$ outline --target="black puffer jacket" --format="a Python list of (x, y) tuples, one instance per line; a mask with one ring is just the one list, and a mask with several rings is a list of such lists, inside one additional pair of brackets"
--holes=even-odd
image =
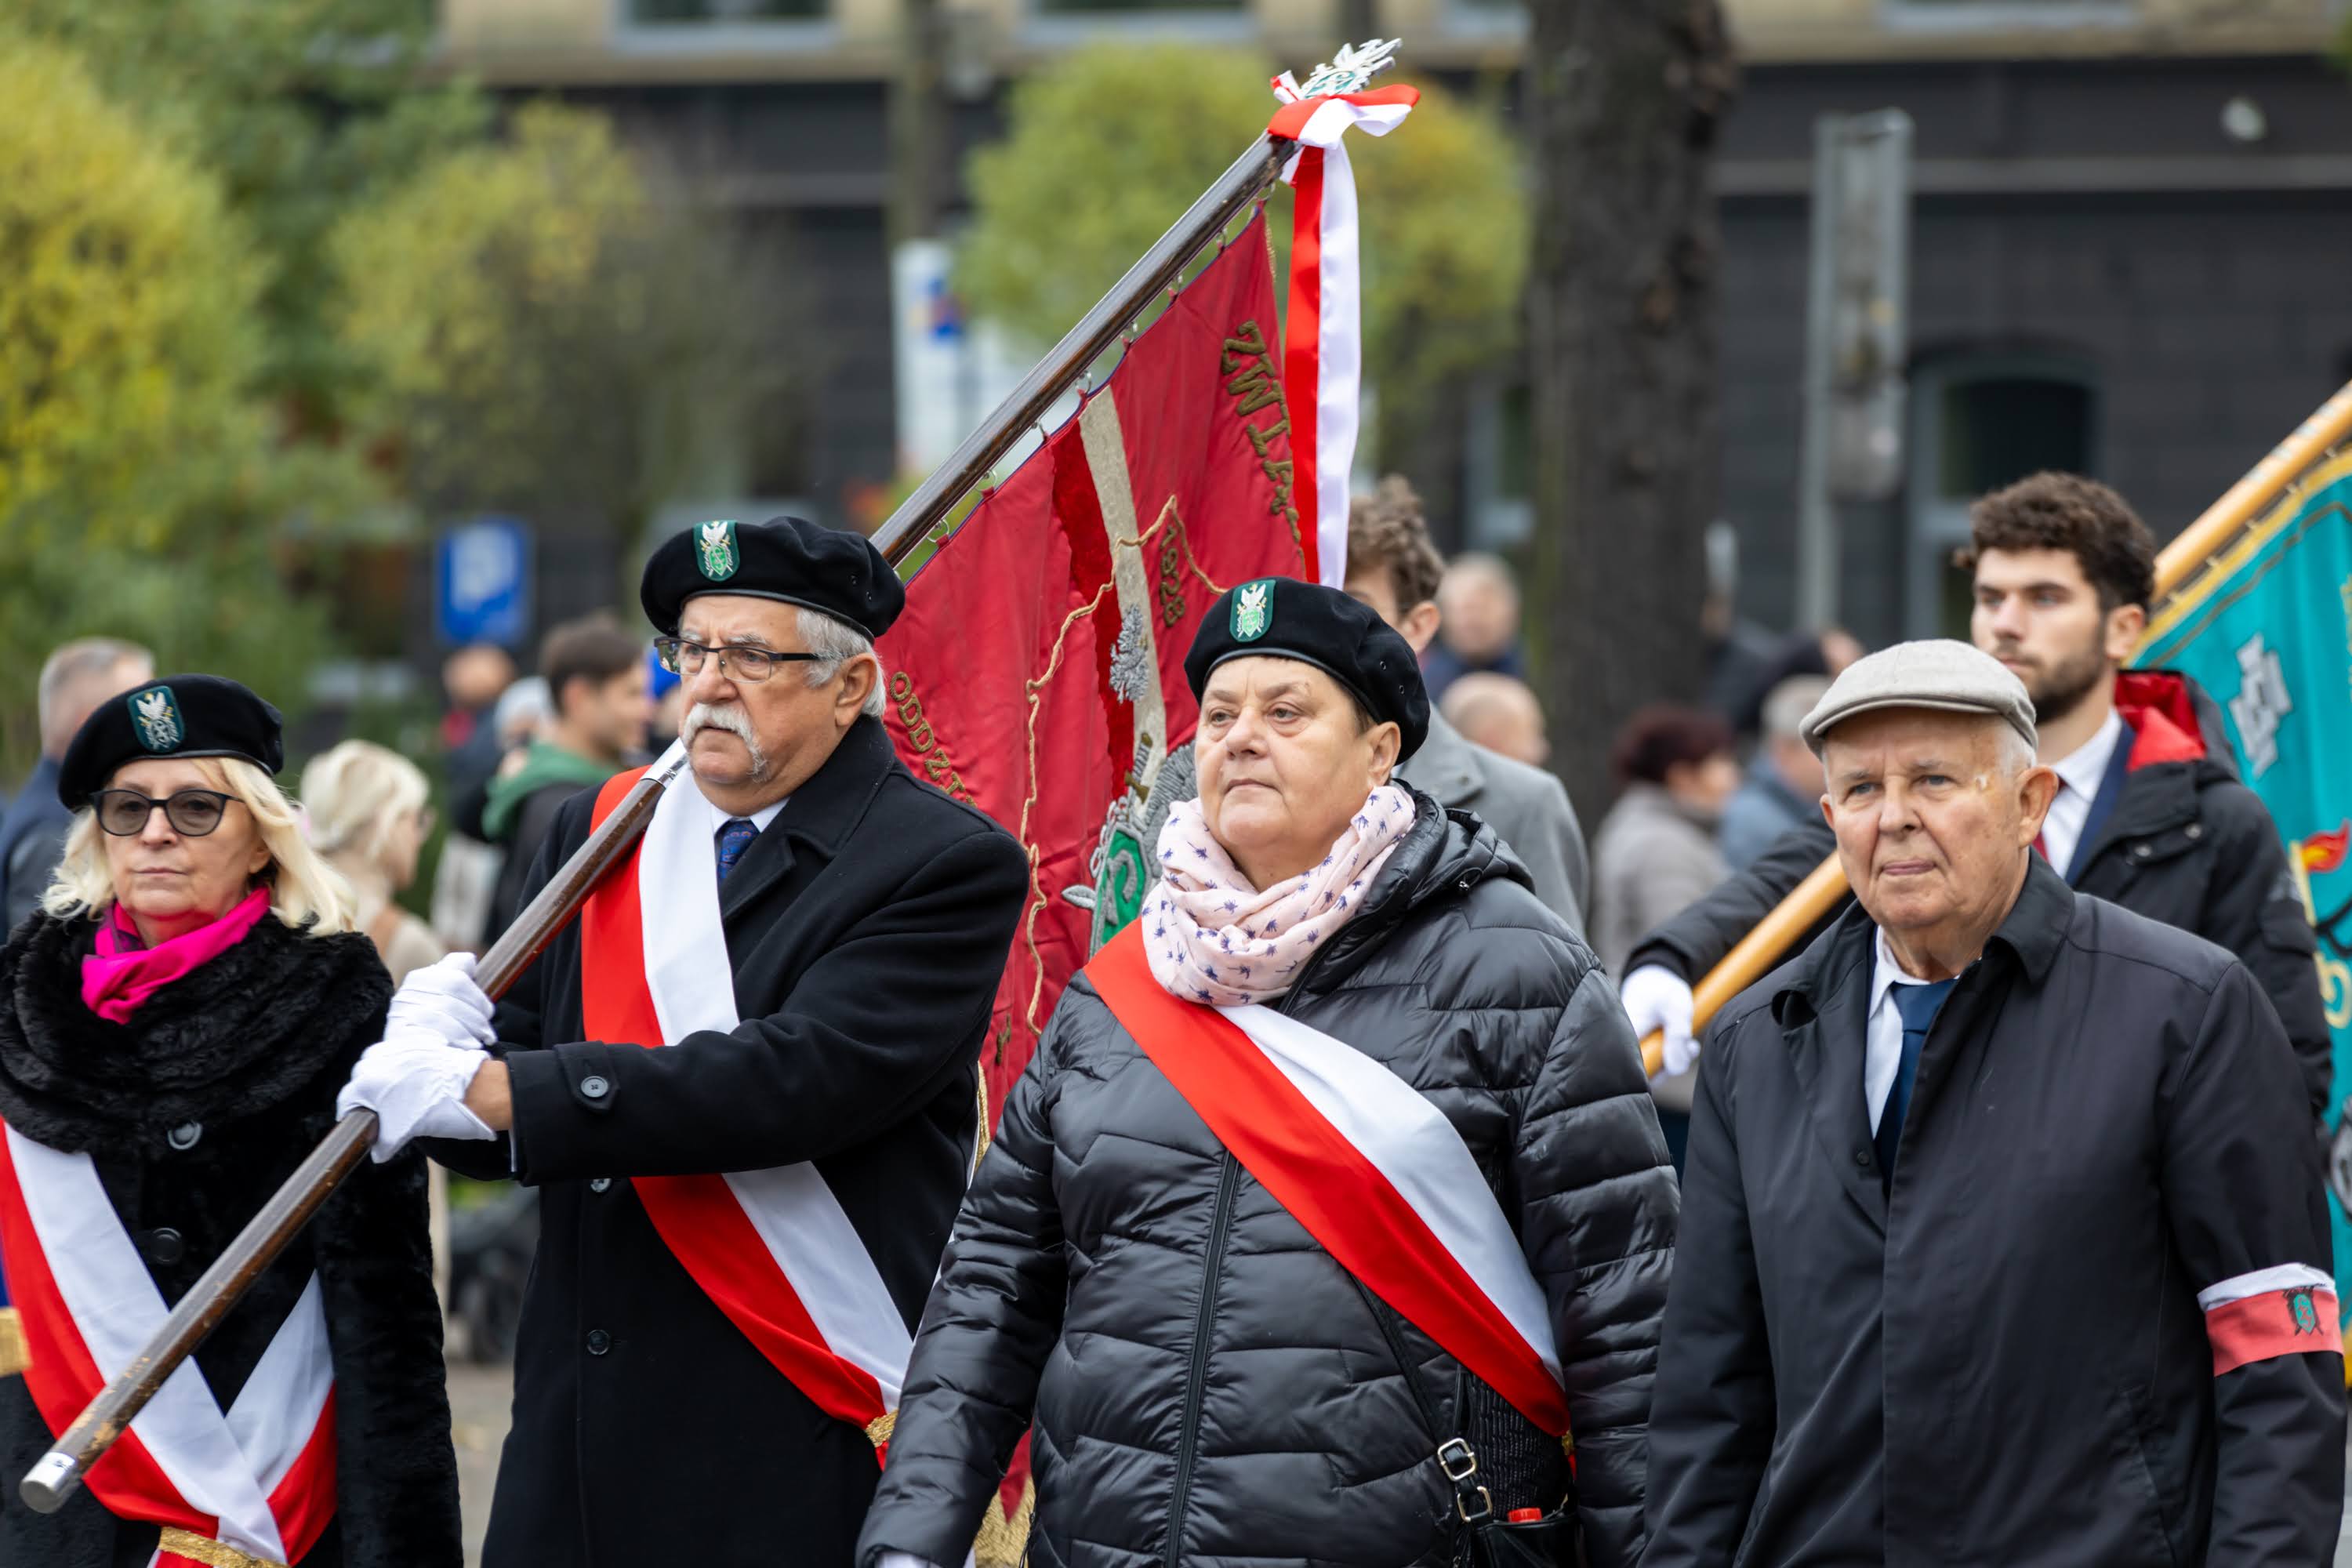
[[(1403, 1565), (1447, 1560), (1453, 1499), (1431, 1456), (1467, 1419), (1490, 1472), (1518, 1472), (1527, 1494), (1496, 1489), (1496, 1508), (1555, 1504), (1565, 1483), (1552, 1446), (1526, 1423), (1497, 1442), (1494, 1396), (1416, 1331), (1377, 1317), (1353, 1281), (1227, 1152), (1080, 977), (1063, 998), (967, 1199), (919, 1335), (885, 1474), (859, 1543), (864, 1568), (892, 1549), (947, 1565), (962, 1561), (992, 1489), (1034, 1410), (1034, 1568), (1080, 1564)], [(1679, 1202), (1625, 1017), (1588, 949), (1534, 899), (1522, 869), (1474, 815), (1446, 812), (1415, 791), (1418, 816), (1356, 916), (1309, 966), (1280, 1009), (1382, 1061), (1448, 1115), (1493, 1186), (1548, 1299), (1569, 1393), (1582, 1519), (1593, 1568), (1630, 1564), (1641, 1552), (1645, 1426)], [(1395, 1328), (1445, 1432), (1433, 1432), (1402, 1378), (1389, 1329)]]
[[(362, 1049), (381, 1036), (393, 986), (372, 943), (362, 934), (304, 935), (267, 916), (236, 945), (155, 993), (124, 1026), (100, 1019), (80, 999), (79, 961), (91, 952), (95, 922), (35, 914), (0, 949), (0, 1117), (20, 1135), (62, 1152), (86, 1152), (165, 1301), (179, 1300), (332, 1126), (334, 1100)], [(363, 1163), (238, 1302), (194, 1358), (217, 1401), (233, 1402), (315, 1270), (322, 1293), (336, 1392), (336, 1519), (298, 1568), (456, 1568), (462, 1562), (455, 1463), (426, 1225), (425, 1162), (413, 1151), (383, 1164)], [(35, 1514), (18, 1497), (18, 1482), (52, 1438), (22, 1378), (0, 1379), (0, 1564), (68, 1568), (137, 1568), (154, 1553), (158, 1528), (119, 1521), (85, 1489), (54, 1515)]]

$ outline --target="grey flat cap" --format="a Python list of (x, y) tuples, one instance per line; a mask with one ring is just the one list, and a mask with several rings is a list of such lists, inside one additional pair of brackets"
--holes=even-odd
[(1923, 709), (1990, 716), (2005, 721), (2032, 746), (2039, 745), (2032, 703), (2020, 679), (1996, 659), (1968, 643), (1948, 638), (1900, 643), (1862, 658), (1844, 670), (1803, 721), (1800, 735), (1817, 756), (1822, 752), (1829, 731), (1839, 723), (1860, 714), (1888, 709)]

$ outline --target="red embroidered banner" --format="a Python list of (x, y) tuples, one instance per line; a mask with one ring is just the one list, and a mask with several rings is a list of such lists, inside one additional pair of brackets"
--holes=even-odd
[[(992, 1108), (1001, 1106), (1069, 976), (1087, 960), (1097, 925), (1114, 930), (1141, 895), (1148, 848), (1116, 829), (1120, 810), (1136, 815), (1170, 750), (1189, 745), (1196, 714), (1181, 667), (1202, 613), (1227, 587), (1262, 576), (1303, 574), (1270, 254), (1261, 217), (1247, 226), (1132, 345), (1102, 387), (967, 519), (910, 584), (908, 609), (879, 647), (888, 675), (889, 725), (903, 759), (920, 777), (980, 807), (1023, 840), (1033, 877), (982, 1058)], [(1102, 909), (1095, 908), (1098, 871), (1107, 882)]]

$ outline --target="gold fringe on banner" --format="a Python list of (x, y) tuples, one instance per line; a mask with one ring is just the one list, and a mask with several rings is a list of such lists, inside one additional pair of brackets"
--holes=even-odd
[(0, 1376), (21, 1374), (27, 1365), (30, 1359), (18, 1310), (13, 1308), (0, 1309)]
[(1026, 1545), (1034, 1518), (1035, 1493), (1034, 1479), (1024, 1478), (1020, 1501), (1009, 1518), (1003, 1509), (1001, 1488), (991, 1499), (986, 1515), (975, 1540), (973, 1552), (976, 1568), (1023, 1568), (1026, 1559)]

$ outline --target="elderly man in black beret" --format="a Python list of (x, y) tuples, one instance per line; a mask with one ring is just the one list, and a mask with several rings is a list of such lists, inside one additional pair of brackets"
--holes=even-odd
[[(487, 1565), (846, 1562), (889, 1442), (908, 1345), (976, 1150), (978, 1054), (1028, 879), (1019, 846), (987, 818), (916, 780), (897, 760), (880, 721), (884, 676), (872, 647), (904, 605), (900, 583), (864, 539), (785, 518), (760, 525), (709, 521), (664, 542), (646, 566), (642, 602), (688, 701), (678, 744), (691, 771), (667, 788), (637, 849), (493, 1009), (461, 957), (414, 975), (344, 1099), (382, 1117), (379, 1155), (416, 1135), (468, 1174), (514, 1177), (542, 1191), (542, 1237), (521, 1323), (514, 1410), (484, 1553)], [(565, 805), (524, 895), (535, 895), (635, 782), (627, 773)]]
[(1487, 826), (1395, 779), (1427, 732), (1429, 705), (1410, 646), (1364, 605), (1320, 584), (1270, 578), (1237, 586), (1210, 609), (1184, 666), (1199, 708), (1199, 798), (1174, 806), (1155, 847), (1165, 869), (1136, 921), (1103, 948), (1066, 992), (967, 1199), (917, 1345), (889, 1466), (862, 1535), (858, 1568), (959, 1564), (1014, 1442), (1034, 1419), (1034, 1563), (1444, 1564), (1475, 1559), (1629, 1568), (1641, 1552), (1644, 1430), (1678, 1200), (1627, 1020), (1589, 949), (1534, 896), (1527, 871)]

